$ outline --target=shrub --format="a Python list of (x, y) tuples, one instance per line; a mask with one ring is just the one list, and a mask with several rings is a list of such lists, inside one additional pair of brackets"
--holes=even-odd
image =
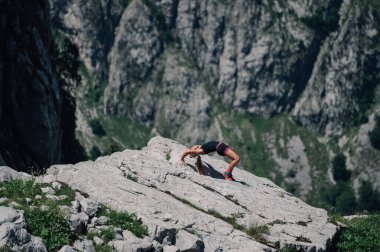
[(263, 243), (267, 243), (267, 240), (261, 235), (265, 234), (269, 234), (269, 229), (266, 225), (262, 225), (252, 224), (247, 230), (246, 228), (246, 233), (250, 236), (254, 238), (255, 240)]
[(345, 186), (343, 191), (340, 192), (336, 199), (336, 210), (341, 213), (347, 214), (351, 214), (355, 211), (356, 207), (356, 201), (353, 190), (349, 185)]
[(376, 117), (376, 125), (372, 131), (368, 134), (369, 136), (370, 142), (373, 148), (380, 150), (380, 116)]
[(137, 182), (137, 177), (132, 175), (132, 174), (129, 173), (127, 176), (127, 179), (131, 180), (135, 182)]
[(339, 7), (340, 3), (336, 3), (325, 11), (322, 9), (318, 9), (313, 16), (301, 18), (301, 21), (305, 24), (311, 29), (315, 30), (316, 33), (320, 40), (322, 40), (328, 36), (328, 34), (338, 29), (339, 21)]
[(336, 185), (323, 188), (322, 192), (321, 193), (322, 201), (323, 199), (325, 205), (328, 205), (333, 207), (337, 212), (342, 214), (351, 213), (356, 209), (356, 201), (353, 190), (349, 184), (344, 182), (339, 181)]
[(98, 136), (101, 137), (106, 135), (106, 133), (104, 129), (98, 120), (92, 119), (94, 120), (90, 120), (89, 124), (91, 128), (93, 133)]
[(103, 229), (101, 232), (101, 236), (105, 243), (107, 243), (115, 238), (115, 233), (113, 229), (111, 228), (107, 228), (109, 229)]
[(351, 176), (351, 172), (346, 169), (346, 158), (343, 154), (339, 154), (335, 156), (332, 162), (333, 170), (332, 169), (334, 180), (337, 181), (341, 181), (345, 182), (349, 180)]
[(360, 184), (362, 185), (359, 187), (359, 206), (361, 210), (367, 210), (369, 211), (380, 210), (380, 193), (372, 188), (372, 184), (368, 181), (364, 181)]
[(33, 235), (37, 236), (42, 238), (45, 245), (49, 251), (57, 251), (63, 246), (72, 243), (74, 237), (70, 233), (70, 227), (62, 215), (55, 209), (44, 211), (37, 207), (35, 208), (25, 208), (25, 217), (28, 231)]
[(13, 200), (19, 198), (33, 198), (37, 195), (42, 194), (41, 187), (44, 185), (36, 183), (35, 183), (34, 179), (25, 181), (21, 180), (16, 180), (8, 181), (1, 183), (0, 184), (0, 185), (4, 189), (0, 191), (0, 197), (5, 197), (11, 200)]
[(95, 159), (100, 156), (102, 155), (102, 154), (98, 147), (94, 145), (90, 151), (90, 155), (91, 159)]
[(106, 216), (110, 218), (109, 224), (119, 227), (125, 230), (129, 230), (130, 231), (138, 237), (141, 237), (148, 234), (146, 225), (144, 226), (141, 220), (137, 218), (136, 214), (132, 213), (132, 214), (125, 212), (117, 212), (113, 210), (110, 210), (108, 214)]
[(380, 247), (380, 214), (362, 218), (356, 218), (348, 222), (348, 229), (344, 230), (337, 245), (338, 251), (351, 251), (360, 252), (375, 251), (379, 251)]

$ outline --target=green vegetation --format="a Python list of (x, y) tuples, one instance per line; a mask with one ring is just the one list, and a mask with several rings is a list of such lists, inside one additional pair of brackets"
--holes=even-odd
[[(70, 203), (74, 198), (75, 192), (64, 185), (61, 189), (57, 190), (57, 195), (66, 195), (68, 198), (61, 200), (55, 200), (55, 201), (47, 199), (41, 189), (50, 185), (48, 184), (37, 183), (33, 180), (14, 180), (0, 183), (0, 197), (5, 197), (9, 199), (1, 204), (6, 205), (13, 201), (18, 203), (24, 212), (28, 232), (35, 236), (41, 237), (48, 251), (56, 251), (66, 244), (69, 244), (75, 240), (76, 236), (70, 232), (70, 227), (59, 210), (58, 206), (63, 205), (70, 205)], [(40, 206), (47, 206), (47, 210), (41, 210)], [(41, 199), (36, 199), (36, 195), (42, 195)], [(25, 198), (29, 198), (32, 202), (27, 202)]]
[(116, 142), (114, 139), (110, 138), (105, 139), (105, 141), (100, 141), (103, 145), (108, 146), (108, 150), (105, 150), (105, 153), (110, 153), (112, 144), (116, 145), (118, 149), (127, 148), (135, 149), (139, 149), (146, 145), (150, 138), (151, 137), (150, 128), (147, 127), (131, 119), (119, 117), (103, 116), (98, 119), (100, 123), (109, 136), (117, 136), (118, 141)]
[[(266, 119), (245, 113), (231, 113), (220, 111), (219, 116), (223, 134), (227, 143), (232, 146), (240, 154), (242, 166), (256, 175), (266, 177), (272, 180), (277, 184), (284, 187), (288, 191), (297, 196), (300, 196), (299, 188), (299, 184), (295, 182), (288, 182), (284, 176), (279, 170), (273, 158), (273, 154), (271, 150), (275, 149), (278, 157), (286, 159), (289, 158), (287, 145), (292, 138), (299, 137), (304, 145), (304, 151), (307, 157), (312, 170), (311, 172), (313, 192), (321, 191), (328, 181), (327, 174), (329, 165), (328, 153), (326, 145), (319, 142), (315, 134), (293, 122), (290, 118), (284, 115)], [(307, 197), (307, 202), (314, 205), (323, 205), (321, 199), (318, 194), (314, 193)], [(292, 170), (286, 175), (289, 179), (296, 174), (296, 170)]]
[(228, 217), (222, 215), (214, 209), (210, 209), (209, 208), (208, 213), (216, 218), (220, 219), (230, 224), (235, 228), (239, 230), (244, 230), (244, 227), (241, 225), (237, 223), (236, 216)]
[(67, 85), (71, 85), (67, 81), (71, 81), (75, 88), (80, 82), (81, 80), (80, 74), (79, 76), (78, 70), (80, 66), (79, 55), (79, 51), (75, 44), (72, 43), (68, 36), (64, 33), (58, 30), (53, 30), (53, 34), (55, 41), (56, 46), (56, 50), (53, 55), (55, 64), (57, 69), (58, 76), (66, 81), (61, 83), (65, 83)]
[(33, 235), (37, 236), (42, 238), (46, 247), (48, 251), (56, 251), (60, 249), (63, 245), (71, 244), (74, 240), (75, 236), (70, 233), (70, 226), (62, 215), (57, 208), (50, 209), (46, 211), (42, 210), (39, 208), (25, 208), (25, 217), (28, 231)]
[(349, 227), (345, 229), (341, 235), (337, 245), (338, 251), (345, 252), (355, 252), (380, 251), (380, 214), (375, 214), (367, 217), (363, 217), (355, 218), (351, 220), (346, 220), (342, 221)]
[(373, 148), (380, 150), (380, 116), (376, 117), (376, 125), (372, 131), (368, 134), (369, 136), (370, 142)]
[(102, 155), (102, 154), (98, 147), (97, 146), (93, 146), (90, 151), (90, 157), (93, 161), (94, 160), (98, 157)]
[(332, 161), (332, 168), (333, 176), (334, 180), (338, 182), (339, 181), (347, 182), (350, 178), (351, 176), (351, 172), (346, 169), (346, 157), (342, 154), (337, 154)]
[(261, 242), (262, 243), (267, 243), (268, 241), (261, 235), (265, 234), (269, 234), (269, 228), (265, 225), (258, 225), (254, 224), (250, 226), (249, 227), (246, 231), (247, 234), (252, 237), (257, 241)]
[(105, 243), (107, 243), (115, 238), (115, 233), (113, 229), (114, 228), (109, 228), (101, 230), (101, 237)]
[(137, 218), (136, 214), (132, 213), (132, 214), (125, 212), (119, 212), (112, 210), (110, 210), (105, 216), (109, 218), (110, 219), (109, 224), (118, 227), (122, 228), (122, 229), (131, 231), (132, 233), (138, 237), (141, 237), (145, 235), (148, 235), (147, 228), (148, 227), (144, 226), (141, 220)]
[(112, 153), (123, 150), (127, 148), (132, 149), (139, 149), (145, 146), (151, 137), (151, 132), (150, 128), (130, 119), (119, 117), (106, 116), (102, 115), (97, 119), (90, 120), (90, 125), (95, 135), (92, 140), (93, 145), (89, 152), (89, 158), (93, 160), (100, 156), (112, 154)]
[[(82, 233), (78, 234), (71, 231), (68, 223), (59, 208), (59, 206), (70, 206), (75, 197), (75, 192), (71, 188), (64, 184), (59, 189), (55, 189), (55, 196), (65, 195), (66, 198), (59, 200), (49, 200), (42, 191), (42, 187), (51, 187), (51, 184), (41, 183), (36, 183), (34, 179), (25, 181), (21, 180), (14, 180), (6, 182), (0, 182), (0, 198), (4, 197), (8, 199), (0, 204), (6, 206), (13, 201), (20, 205), (18, 208), (24, 211), (25, 219), (28, 232), (35, 236), (41, 237), (48, 251), (56, 251), (65, 245), (71, 244), (77, 239), (86, 237), (90, 239), (94, 237), (94, 233)], [(141, 220), (137, 218), (135, 214), (131, 214), (126, 212), (117, 212), (101, 205), (96, 217), (105, 216), (109, 218), (109, 224), (115, 227), (130, 231), (139, 237), (147, 234), (147, 228), (142, 224)], [(112, 227), (101, 231), (101, 236), (106, 243), (115, 237), (115, 232)], [(97, 247), (98, 251), (111, 251), (109, 247), (105, 245)], [(36, 198), (37, 194), (42, 197)], [(41, 209), (42, 205), (46, 208)], [(25, 198), (29, 198), (28, 202)]]
[(154, 1), (148, 0), (142, 0), (143, 3), (149, 8), (154, 19), (154, 22), (157, 28), (160, 33), (161, 39), (166, 42), (171, 41), (173, 40), (170, 31), (170, 29), (166, 23), (165, 15), (161, 12), (161, 11), (154, 3)]
[(349, 183), (341, 182), (337, 182), (337, 184), (332, 186), (328, 186), (324, 187), (321, 194), (322, 201), (324, 206), (328, 205), (334, 207), (337, 212), (345, 214), (350, 214), (354, 213), (357, 208), (356, 200), (353, 189)]
[(330, 33), (335, 31), (338, 29), (340, 16), (339, 15), (339, 10), (342, 0), (334, 0), (336, 1), (331, 1), (330, 5), (325, 9), (318, 9), (312, 16), (308, 17), (301, 18), (301, 21), (305, 23), (309, 28), (315, 31), (317, 35), (320, 40), (324, 40)]
[(97, 120), (94, 119), (89, 121), (89, 124), (91, 128), (93, 133), (97, 136), (102, 137), (106, 135), (106, 133), (102, 126), (98, 120)]
[(372, 184), (368, 181), (362, 181), (361, 185), (359, 188), (359, 198), (358, 202), (359, 210), (366, 210), (370, 212), (375, 211), (379, 211), (380, 209), (380, 194), (377, 190), (373, 189)]
[(132, 174), (129, 173), (127, 176), (127, 179), (131, 180), (135, 182), (137, 182), (137, 177), (132, 175)]

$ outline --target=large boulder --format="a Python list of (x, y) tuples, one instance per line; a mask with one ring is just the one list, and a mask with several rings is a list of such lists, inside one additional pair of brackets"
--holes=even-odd
[[(45, 178), (51, 178), (52, 173), (61, 181), (73, 188), (85, 193), (91, 198), (116, 210), (136, 213), (148, 229), (149, 237), (167, 246), (174, 245), (181, 249), (201, 249), (204, 243), (204, 251), (226, 250), (231, 251), (273, 251), (280, 248), (300, 248), (304, 251), (324, 251), (330, 249), (332, 241), (339, 228), (331, 223), (325, 210), (310, 206), (267, 179), (259, 177), (237, 168), (233, 171), (237, 182), (223, 180), (222, 174), (228, 165), (225, 161), (206, 155), (202, 157), (204, 168), (207, 176), (201, 176), (195, 171), (194, 160), (189, 158), (187, 167), (180, 166), (179, 158), (186, 147), (174, 141), (160, 137), (154, 137), (143, 150), (127, 150), (104, 157), (98, 158), (95, 162), (89, 161), (71, 165), (54, 165), (48, 169)], [(246, 233), (246, 228), (264, 225), (268, 227), (268, 234), (261, 234), (261, 239), (253, 238)], [(191, 244), (187, 244), (185, 237), (191, 237)], [(131, 180), (129, 174), (133, 174), (138, 180)]]
[(10, 249), (13, 251), (30, 251), (45, 252), (47, 251), (45, 246), (43, 243), (41, 238), (30, 235), (25, 228), (25, 223), (23, 215), (16, 210), (12, 208), (8, 207), (0, 206), (0, 251), (6, 248)]

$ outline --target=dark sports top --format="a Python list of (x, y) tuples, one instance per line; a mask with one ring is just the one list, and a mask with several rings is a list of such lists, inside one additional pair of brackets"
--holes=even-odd
[(224, 156), (227, 149), (229, 149), (229, 146), (221, 142), (215, 141), (209, 141), (201, 146), (202, 151), (203, 149), (204, 154), (207, 154), (212, 152), (217, 151), (218, 154)]

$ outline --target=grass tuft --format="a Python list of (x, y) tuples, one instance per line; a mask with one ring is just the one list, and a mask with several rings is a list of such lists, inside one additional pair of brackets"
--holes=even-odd
[(269, 234), (269, 230), (268, 226), (264, 225), (260, 225), (254, 224), (247, 229), (246, 228), (246, 233), (250, 236), (254, 238), (257, 241), (265, 244), (269, 242), (263, 237), (263, 234)]
[(138, 237), (141, 237), (145, 235), (148, 235), (147, 227), (143, 225), (142, 221), (141, 220), (137, 218), (136, 214), (132, 213), (123, 212), (119, 212), (112, 210), (110, 210), (108, 216), (106, 215), (110, 220), (109, 223), (110, 224), (116, 227), (119, 227), (125, 230), (128, 230)]

